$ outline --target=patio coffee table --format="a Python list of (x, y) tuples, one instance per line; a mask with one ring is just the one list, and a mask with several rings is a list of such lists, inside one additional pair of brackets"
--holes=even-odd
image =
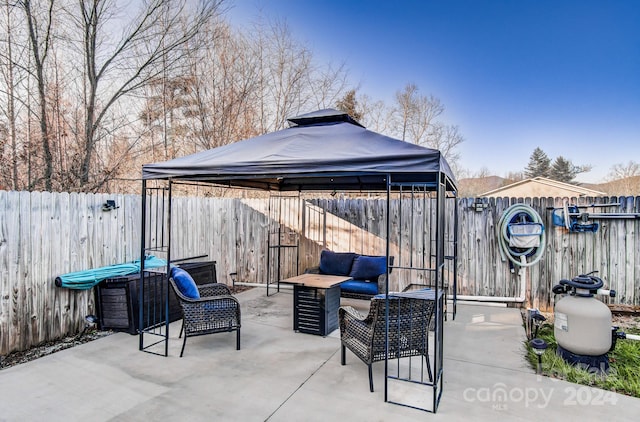
[(350, 280), (352, 277), (318, 274), (303, 274), (282, 280), (281, 283), (294, 285), (294, 312), (293, 327), (295, 331), (324, 336), (338, 328), (338, 309), (340, 305), (340, 283)]

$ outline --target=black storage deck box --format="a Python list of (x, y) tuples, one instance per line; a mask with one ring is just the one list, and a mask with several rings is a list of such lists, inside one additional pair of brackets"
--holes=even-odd
[[(109, 329), (137, 334), (139, 326), (139, 291), (140, 273), (127, 276), (107, 279), (98, 285), (99, 311), (99, 321), (101, 329)], [(162, 274), (146, 273), (144, 280), (145, 299), (143, 303), (144, 329), (165, 321), (164, 297), (167, 286), (166, 277)], [(173, 322), (181, 318), (181, 310), (173, 292), (169, 290), (169, 321)]]
[[(97, 286), (99, 324), (101, 329), (127, 332), (131, 334), (138, 334), (139, 324), (139, 291), (140, 273), (121, 277), (106, 279)], [(165, 319), (164, 297), (168, 283), (166, 275), (155, 273), (146, 273), (144, 280), (143, 322), (144, 328), (164, 323)], [(196, 284), (212, 283), (216, 281), (215, 261), (206, 261), (179, 265), (192, 275)], [(171, 322), (181, 319), (182, 315), (180, 307), (173, 290), (169, 287), (169, 321)]]
[(193, 262), (183, 263), (178, 266), (187, 271), (198, 285), (202, 284), (215, 283), (217, 282), (216, 269), (216, 261), (207, 261), (203, 262)]

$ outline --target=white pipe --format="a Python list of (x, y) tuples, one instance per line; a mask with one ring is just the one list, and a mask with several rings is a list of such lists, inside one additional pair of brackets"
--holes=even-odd
[(602, 288), (597, 290), (596, 294), (609, 297), (615, 297), (615, 293), (614, 292), (614, 296), (611, 296), (611, 294), (612, 290), (608, 289), (602, 289)]
[(520, 297), (510, 297), (488, 296), (484, 296), (462, 295), (457, 295), (457, 300), (462, 301), (467, 301), (490, 302), (503, 302), (516, 303), (520, 303), (524, 302), (524, 298)]
[[(520, 279), (520, 293), (518, 297), (510, 297), (488, 296), (459, 295), (456, 295), (457, 300), (468, 301), (491, 302), (523, 303), (526, 298), (526, 267), (521, 266), (518, 271), (518, 276)], [(523, 254), (521, 257), (520, 255), (520, 260), (526, 263), (526, 258)]]
[(626, 334), (626, 337), (624, 338), (632, 340), (640, 341), (640, 335)]
[[(482, 306), (497, 307), (506, 307), (507, 305), (506, 303), (490, 302), (483, 302), (476, 300), (458, 300), (457, 303), (459, 305)], [(483, 297), (478, 297), (481, 298)]]

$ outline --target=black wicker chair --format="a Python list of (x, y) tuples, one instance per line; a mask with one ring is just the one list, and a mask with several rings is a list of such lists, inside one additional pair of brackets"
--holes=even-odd
[(196, 336), (216, 333), (236, 331), (236, 349), (240, 351), (240, 339), (241, 317), (240, 305), (237, 299), (231, 295), (229, 288), (225, 284), (217, 283), (205, 284), (197, 286), (200, 295), (198, 299), (188, 298), (181, 293), (171, 276), (170, 283), (180, 304), (183, 316), (183, 321), (179, 338), (184, 332), (184, 338), (180, 356), (183, 356), (187, 338)]
[[(433, 379), (431, 371), (428, 350), (428, 337), (431, 320), (435, 306), (435, 301), (405, 298), (389, 297), (389, 360), (421, 355), (425, 357), (429, 380)], [(371, 301), (369, 313), (366, 317), (350, 306), (340, 307), (339, 312), (339, 321), (341, 340), (341, 364), (346, 365), (346, 348), (350, 350), (368, 366), (370, 390), (373, 393), (372, 363), (385, 360), (386, 353), (385, 340), (385, 299), (374, 297)]]

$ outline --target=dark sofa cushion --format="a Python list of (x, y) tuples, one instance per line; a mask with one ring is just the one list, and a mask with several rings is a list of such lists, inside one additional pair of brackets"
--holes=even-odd
[(377, 282), (370, 282), (362, 280), (350, 280), (340, 284), (341, 291), (351, 293), (363, 294), (370, 295), (374, 295), (378, 294), (378, 286)]
[(382, 274), (386, 273), (387, 265), (387, 261), (386, 256), (358, 256), (354, 261), (349, 276), (357, 280), (370, 280), (377, 281), (377, 278)]
[(327, 250), (322, 250), (319, 268), (320, 274), (326, 274), (344, 276), (348, 276), (350, 273), (354, 259), (358, 255), (354, 253), (338, 253)]

